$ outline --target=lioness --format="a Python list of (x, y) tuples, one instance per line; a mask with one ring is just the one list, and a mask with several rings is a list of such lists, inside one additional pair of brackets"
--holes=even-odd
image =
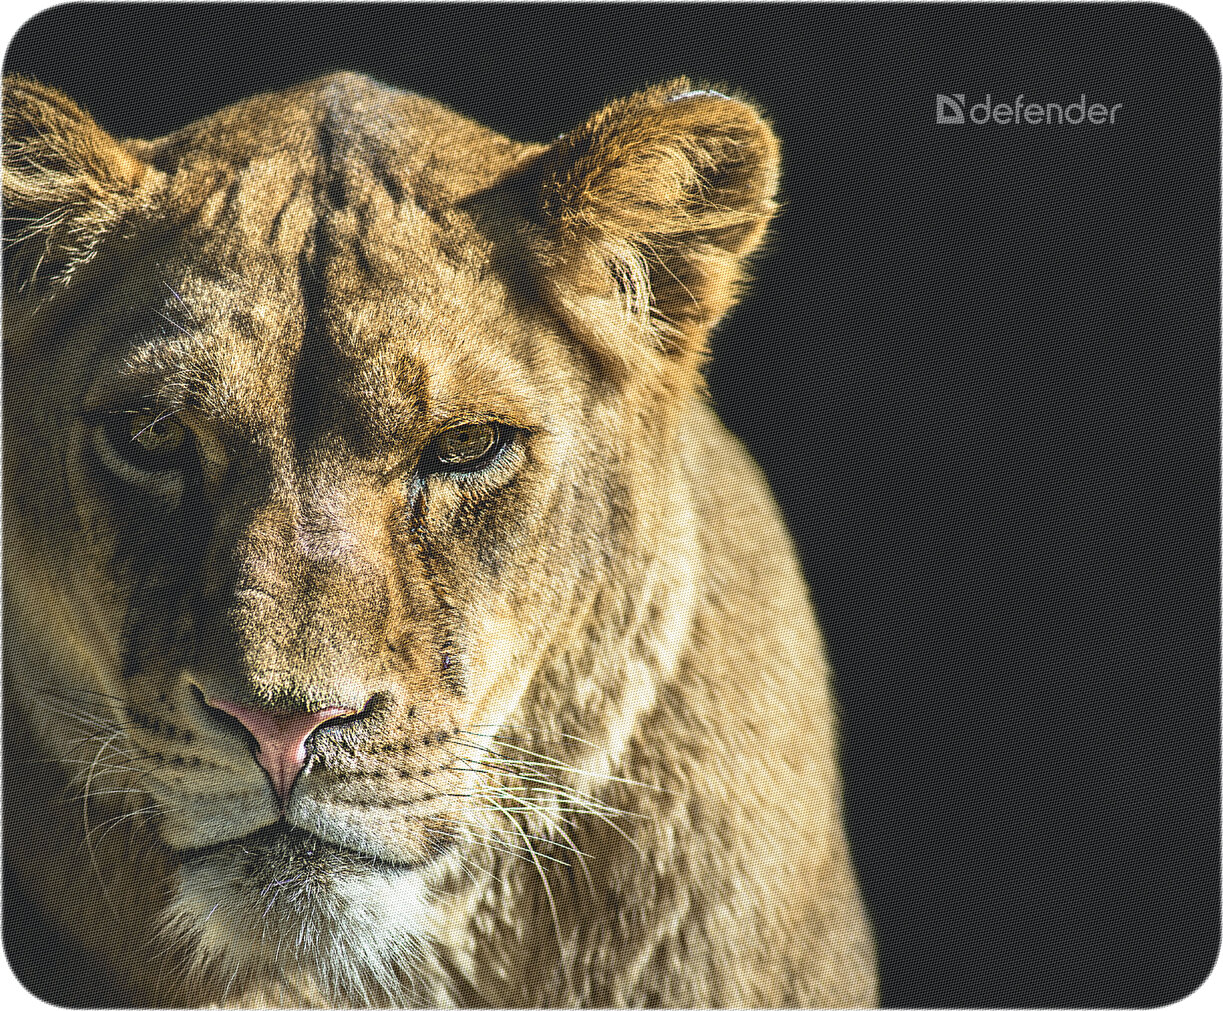
[(862, 1005), (876, 1000), (873, 946), (842, 833), (834, 715), (827, 665), (793, 549), (761, 475), (704, 398), (700, 370), (710, 331), (731, 306), (776, 204), (778, 140), (751, 104), (677, 80), (613, 103), (552, 144), (517, 143), (432, 102), (350, 73), (236, 104), (159, 140), (115, 140), (59, 91), (13, 76), (4, 86), (5, 332), (6, 856), (12, 881), (53, 931), (73, 938), (126, 1003), (148, 1005)]

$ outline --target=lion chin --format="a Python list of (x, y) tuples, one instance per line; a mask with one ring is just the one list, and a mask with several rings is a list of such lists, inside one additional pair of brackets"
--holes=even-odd
[(279, 1004), (308, 1003), (368, 1006), (402, 1005), (412, 992), (414, 959), (420, 959), (429, 935), (430, 894), (421, 868), (396, 865), (329, 843), (307, 832), (278, 823), (238, 840), (211, 846), (184, 857), (175, 884), (175, 894), (161, 915), (160, 934), (183, 958), (187, 972), (200, 986), (221, 987), (221, 1003), (233, 992), (263, 991)]

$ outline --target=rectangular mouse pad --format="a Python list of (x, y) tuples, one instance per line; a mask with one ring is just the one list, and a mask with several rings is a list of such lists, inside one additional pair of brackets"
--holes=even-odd
[(11, 995), (66, 1006), (643, 1006), (1151, 1007), (1190, 996), (1212, 972), (1219, 932), (1219, 59), (1193, 17), (1163, 4), (186, 4), (61, 4), (12, 26), (4, 62), (4, 939)]

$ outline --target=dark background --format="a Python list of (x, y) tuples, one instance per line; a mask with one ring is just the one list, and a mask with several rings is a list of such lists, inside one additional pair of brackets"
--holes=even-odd
[[(1216, 957), (1219, 926), (1219, 72), (1210, 42), (1186, 15), (1155, 5), (956, 6), (61, 6), (37, 16), (14, 37), (4, 65), (65, 88), (115, 134), (157, 136), (243, 96), (347, 67), (437, 98), (516, 138), (544, 140), (572, 127), (608, 99), (681, 72), (742, 89), (769, 110), (785, 145), (785, 210), (751, 296), (719, 331), (709, 381), (721, 412), (766, 467), (798, 540), (836, 668), (844, 719), (849, 818), (860, 874), (879, 934), (884, 1001), (895, 1006), (1104, 1006), (1165, 1004), (1196, 988)], [(935, 92), (1049, 101), (1124, 102), (1115, 127), (935, 127)], [(9, 943), (54, 947), (21, 931), (20, 902), (8, 912)]]

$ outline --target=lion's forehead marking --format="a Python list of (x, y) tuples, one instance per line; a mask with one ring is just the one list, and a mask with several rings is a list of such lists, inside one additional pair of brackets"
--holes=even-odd
[(495, 414), (517, 418), (524, 424), (538, 423), (536, 406), (550, 398), (494, 319), (483, 318), (484, 305), (470, 312), (451, 295), (435, 300), (411, 298), (394, 289), (385, 297), (332, 300), (313, 320), (305, 296), (288, 287), (251, 292), (249, 284), (224, 278), (163, 283), (164, 300), (152, 313), (158, 332), (141, 338), (122, 361), (118, 372), (171, 411), (190, 408), (232, 432), (235, 438), (263, 443), (294, 441), (291, 427), (305, 406), (326, 429), (362, 429), (381, 449), (419, 434), (448, 415)]

